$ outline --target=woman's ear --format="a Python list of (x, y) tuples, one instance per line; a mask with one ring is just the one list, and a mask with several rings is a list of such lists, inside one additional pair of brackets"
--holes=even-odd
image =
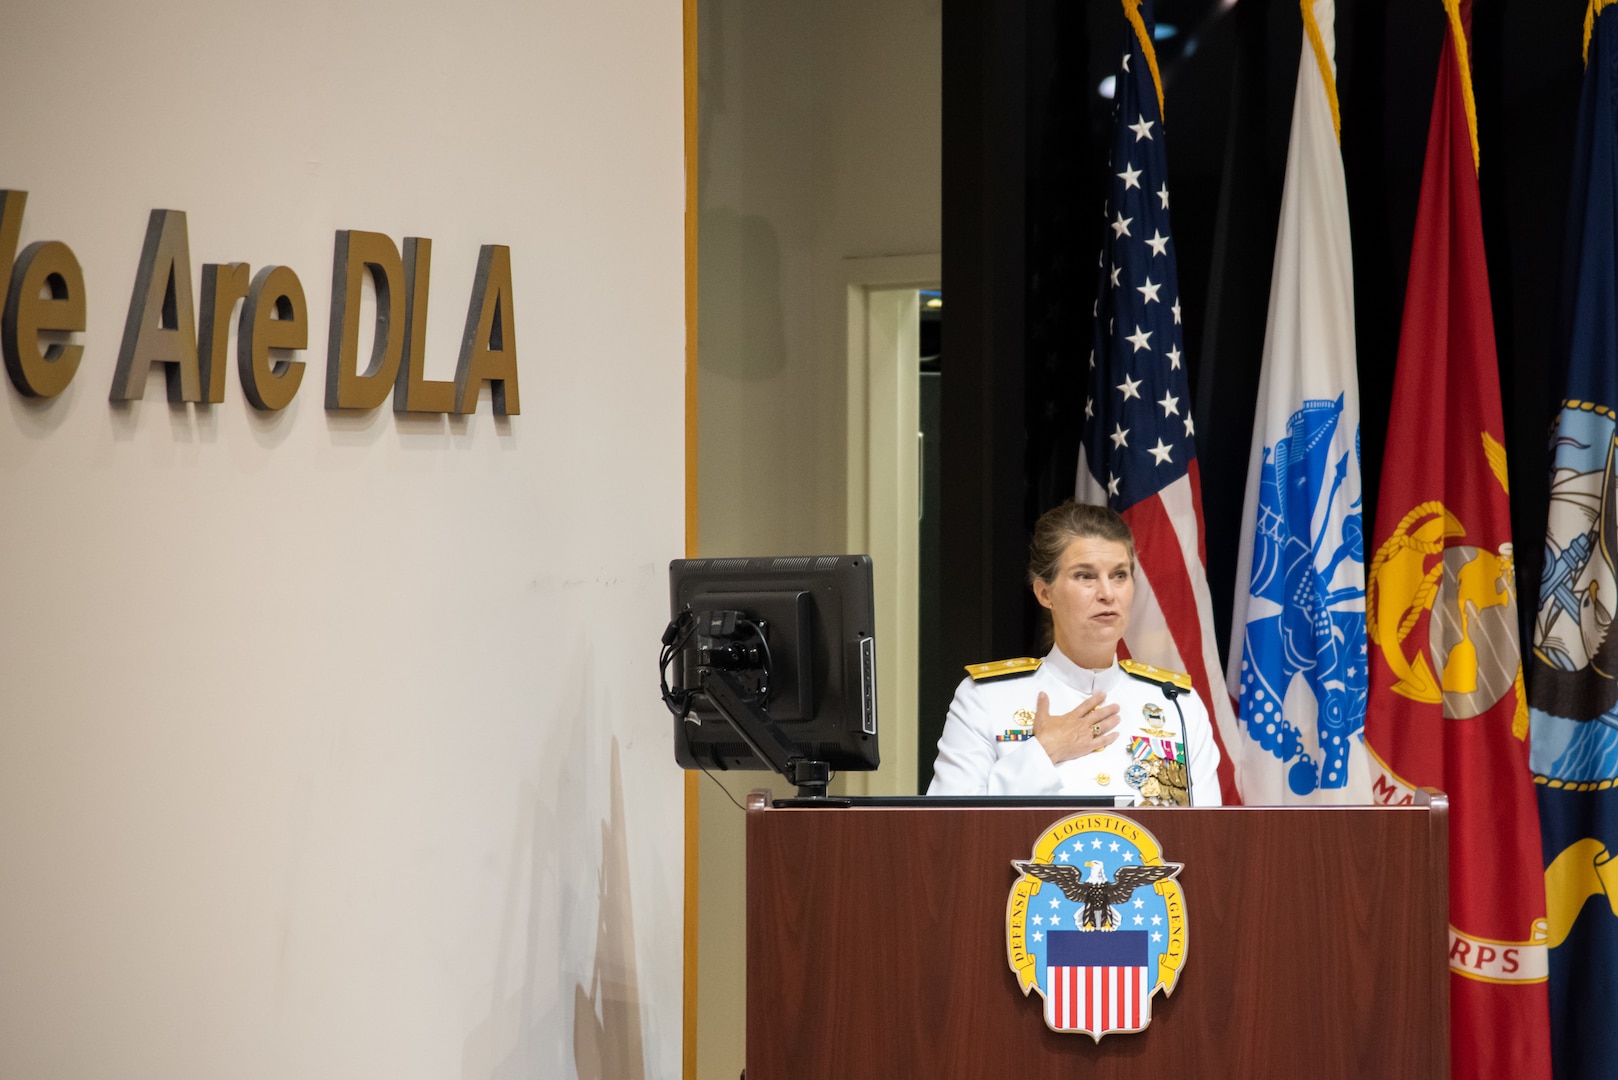
[(1041, 606), (1047, 609), (1052, 609), (1053, 605), (1050, 596), (1051, 586), (1042, 579), (1035, 579), (1033, 586), (1034, 595)]

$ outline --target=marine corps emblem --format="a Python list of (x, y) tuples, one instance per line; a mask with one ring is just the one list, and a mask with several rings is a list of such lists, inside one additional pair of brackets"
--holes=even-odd
[(1036, 841), (1031, 861), (1012, 861), (1019, 875), (1007, 900), (1007, 959), (1025, 996), (1034, 989), (1044, 998), (1044, 1021), (1052, 1031), (1090, 1034), (1097, 1043), (1104, 1034), (1140, 1032), (1151, 1022), (1151, 1001), (1156, 992), (1172, 993), (1183, 965), (1187, 943), (1184, 897), (1176, 878), (1183, 864), (1164, 862), (1155, 836), (1130, 819), (1103, 812), (1085, 812), (1057, 821)]
[[(1516, 644), (1517, 622), (1513, 545), (1501, 542), (1496, 551), (1465, 542), (1468, 527), (1441, 502), (1433, 499), (1410, 510), (1378, 550), (1367, 571), (1366, 590), (1367, 629), (1371, 643), (1380, 647), (1396, 693), (1420, 703), (1441, 704), (1445, 718), (1468, 719), (1489, 711), (1511, 691), (1522, 686), (1522, 669)], [(1506, 483), (1505, 449), (1483, 432), (1484, 455), (1504, 490)], [(1519, 738), (1527, 734), (1528, 714), (1520, 705), (1515, 725)]]

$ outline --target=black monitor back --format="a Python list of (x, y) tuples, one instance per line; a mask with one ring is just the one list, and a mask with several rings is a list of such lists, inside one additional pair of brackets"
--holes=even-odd
[[(677, 560), (670, 563), (671, 618), (678, 620), (683, 612), (735, 611), (764, 626), (770, 664), (769, 696), (760, 709), (807, 758), (828, 762), (833, 770), (874, 770), (879, 762), (876, 702), (872, 565), (865, 554)], [(768, 769), (700, 691), (693, 695), (688, 719), (674, 719), (676, 759), (684, 768)], [(670, 685), (677, 691), (697, 687), (698, 642), (692, 636), (674, 655)], [(736, 679), (747, 690), (758, 689), (758, 675), (740, 672)]]

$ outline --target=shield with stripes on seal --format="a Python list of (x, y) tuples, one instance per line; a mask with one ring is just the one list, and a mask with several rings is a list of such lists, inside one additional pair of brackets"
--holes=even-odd
[(1008, 961), (1025, 996), (1036, 989), (1044, 1001), (1043, 1017), (1051, 1031), (1090, 1034), (1097, 1042), (1104, 1035), (1144, 1031), (1151, 1021), (1153, 995), (1172, 992), (1183, 967), (1187, 942), (1185, 899), (1178, 876), (1183, 864), (1165, 862), (1156, 837), (1130, 818), (1098, 811), (1075, 814), (1056, 822), (1036, 841), (1031, 860), (1012, 862), (1018, 876), (1007, 902)]

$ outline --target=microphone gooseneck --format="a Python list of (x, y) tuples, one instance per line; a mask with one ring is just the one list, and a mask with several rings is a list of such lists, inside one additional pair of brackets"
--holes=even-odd
[(1195, 805), (1192, 796), (1192, 772), (1190, 759), (1191, 751), (1186, 720), (1183, 711), (1178, 701), (1179, 696), (1187, 692), (1173, 683), (1167, 682), (1160, 684), (1165, 695), (1173, 704), (1179, 717), (1182, 735), (1187, 794), (1187, 806)]

